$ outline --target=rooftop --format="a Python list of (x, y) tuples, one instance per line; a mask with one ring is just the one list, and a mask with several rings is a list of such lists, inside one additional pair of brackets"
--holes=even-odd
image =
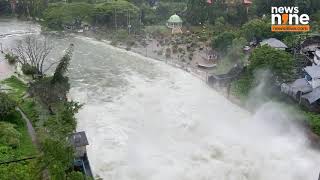
[(320, 87), (313, 89), (313, 91), (304, 95), (300, 96), (303, 98), (308, 100), (311, 105), (313, 103), (320, 99)]
[(79, 147), (89, 145), (86, 135), (84, 131), (80, 131), (82, 132), (77, 132), (70, 135), (69, 140), (70, 144), (71, 144), (75, 147)]
[(320, 78), (320, 66), (308, 66), (304, 68), (305, 72), (307, 72), (311, 77), (312, 78)]
[(306, 79), (302, 78), (300, 79), (298, 79), (294, 81), (291, 85), (293, 91), (296, 93), (299, 91), (304, 92), (302, 93), (307, 93), (312, 91), (313, 90), (312, 86), (308, 83)]
[(270, 47), (277, 48), (288, 48), (283, 42), (275, 38), (271, 38), (263, 40), (260, 44), (263, 45), (269, 45)]

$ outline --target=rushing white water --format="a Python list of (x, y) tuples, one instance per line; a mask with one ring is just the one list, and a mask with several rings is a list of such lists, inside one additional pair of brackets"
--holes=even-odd
[(148, 180), (271, 180), (289, 180), (316, 179), (318, 174), (320, 161), (319, 155), (307, 146), (307, 140), (293, 124), (290, 120), (294, 118), (282, 110), (281, 106), (270, 102), (261, 107), (253, 116), (230, 102), (207, 86), (204, 82), (181, 70), (175, 69), (160, 62), (154, 61), (122, 51), (92, 40), (83, 38), (75, 41), (77, 51), (74, 56), (72, 68), (70, 74), (74, 82), (71, 92), (72, 97), (86, 104), (78, 115), (79, 123), (78, 130), (85, 130), (89, 137), (90, 145), (88, 149), (90, 159), (95, 173), (106, 179), (123, 180), (127, 179)]
[(75, 43), (75, 50), (69, 73), (72, 85), (70, 97), (85, 104), (77, 115), (78, 121), (78, 130), (85, 130), (89, 139), (88, 154), (94, 173), (107, 180), (317, 180), (320, 161), (319, 154), (308, 147), (308, 143), (302, 132), (290, 121), (295, 118), (292, 114), (285, 112), (281, 106), (272, 102), (268, 102), (252, 115), (227, 100), (209, 87), (203, 82), (182, 70), (176, 69), (159, 62), (144, 58), (91, 39), (77, 37), (68, 39), (53, 39), (57, 54), (53, 56), (61, 56), (63, 50), (70, 43)]

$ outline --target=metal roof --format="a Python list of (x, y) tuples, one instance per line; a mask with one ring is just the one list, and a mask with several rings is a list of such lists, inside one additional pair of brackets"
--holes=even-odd
[(300, 91), (304, 93), (311, 92), (313, 90), (312, 86), (308, 83), (306, 79), (302, 78), (300, 79), (298, 79), (295, 81), (290, 85), (292, 89), (292, 90), (295, 94)]
[(310, 104), (314, 103), (315, 102), (319, 99), (320, 99), (320, 87), (313, 89), (313, 91), (311, 92), (301, 96), (303, 98), (308, 100)]
[(283, 42), (275, 38), (271, 38), (263, 40), (260, 44), (263, 45), (269, 45), (270, 47), (277, 48), (288, 48)]
[(320, 78), (320, 66), (308, 66), (303, 69), (313, 78)]
[(69, 140), (70, 144), (71, 144), (75, 147), (79, 147), (89, 145), (86, 135), (84, 131), (80, 131), (82, 132), (77, 132), (70, 135)]

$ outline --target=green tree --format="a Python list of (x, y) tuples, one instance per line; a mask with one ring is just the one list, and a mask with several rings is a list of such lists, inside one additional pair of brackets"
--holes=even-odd
[(268, 21), (260, 19), (254, 19), (246, 23), (242, 26), (241, 31), (244, 37), (249, 41), (255, 39), (259, 41), (270, 36), (271, 36), (271, 25)]
[(205, 23), (208, 18), (208, 4), (206, 0), (188, 0), (187, 7), (187, 13), (186, 17), (188, 22), (192, 24), (198, 25), (200, 22), (201, 24)]
[(236, 35), (234, 32), (226, 32), (219, 34), (220, 35), (214, 37), (212, 41), (212, 47), (223, 53), (226, 53), (227, 49), (231, 47), (233, 39), (237, 36)]
[(263, 46), (255, 49), (251, 55), (249, 59), (250, 63), (248, 69), (252, 72), (256, 71), (260, 69), (268, 69), (272, 72), (274, 77), (276, 81), (280, 82), (290, 80), (294, 71), (294, 61), (292, 55), (286, 52), (281, 50), (277, 50), (266, 45)]
[(73, 24), (79, 26), (83, 23), (81, 22), (85, 20), (91, 21), (91, 19), (93, 11), (93, 6), (92, 4), (84, 3), (59, 3), (51, 5), (45, 10), (44, 15), (45, 25), (50, 28), (53, 29), (59, 30), (63, 29), (63, 25), (66, 24)]
[(265, 0), (256, 0), (252, 2), (254, 3), (254, 5), (256, 8), (256, 14), (260, 16), (270, 14), (271, 9), (272, 5), (273, 7), (288, 6), (294, 6), (295, 4), (295, 0), (285, 0), (281, 1)]
[(50, 176), (52, 180), (62, 180), (66, 179), (67, 174), (67, 170), (68, 170), (72, 167), (73, 159), (73, 148), (66, 142), (65, 137), (62, 137), (62, 139), (57, 139), (49, 137), (48, 138), (47, 136), (41, 144), (41, 148), (44, 153), (42, 160), (43, 168), (48, 168), (50, 172)]
[(108, 1), (104, 3), (98, 4), (96, 4), (94, 10), (95, 22), (99, 23), (100, 24), (107, 24), (114, 27), (118, 27), (123, 26), (127, 27), (128, 19), (128, 18), (130, 14), (131, 25), (133, 25), (133, 27), (138, 24), (140, 15), (140, 10), (138, 7), (131, 3), (127, 1), (123, 0), (111, 0), (113, 1)]
[(69, 64), (72, 56), (73, 50), (73, 44), (71, 44), (64, 56), (61, 59), (55, 71), (51, 83), (52, 81), (52, 84), (59, 82), (63, 82), (61, 81), (65, 80), (64, 76), (68, 69)]
[(3, 93), (0, 92), (0, 119), (4, 119), (5, 118), (9, 115), (13, 113), (15, 111), (16, 103), (16, 102), (11, 99), (7, 94)]
[(77, 121), (76, 120), (75, 115), (81, 107), (82, 106), (77, 103), (73, 102), (64, 102), (60, 104), (59, 104), (54, 115), (49, 118), (45, 123), (45, 125), (49, 131), (49, 133), (52, 137), (56, 136), (57, 138), (61, 137), (65, 137), (72, 133), (76, 128)]
[(238, 38), (236, 38), (232, 40), (232, 46), (229, 53), (228, 54), (229, 58), (237, 60), (240, 60), (244, 58), (244, 54), (243, 49), (244, 47), (247, 43), (246, 39), (242, 37)]

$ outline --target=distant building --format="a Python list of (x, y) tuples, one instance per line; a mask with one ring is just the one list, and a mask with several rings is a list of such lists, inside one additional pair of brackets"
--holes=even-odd
[(172, 15), (168, 20), (167, 23), (167, 27), (171, 29), (172, 29), (172, 34), (177, 34), (182, 33), (182, 28), (181, 30), (183, 22), (181, 18), (176, 14)]
[(261, 46), (266, 45), (267, 45), (273, 48), (280, 50), (286, 50), (288, 48), (287, 45), (286, 45), (281, 41), (275, 38), (271, 38), (263, 40), (260, 44)]

